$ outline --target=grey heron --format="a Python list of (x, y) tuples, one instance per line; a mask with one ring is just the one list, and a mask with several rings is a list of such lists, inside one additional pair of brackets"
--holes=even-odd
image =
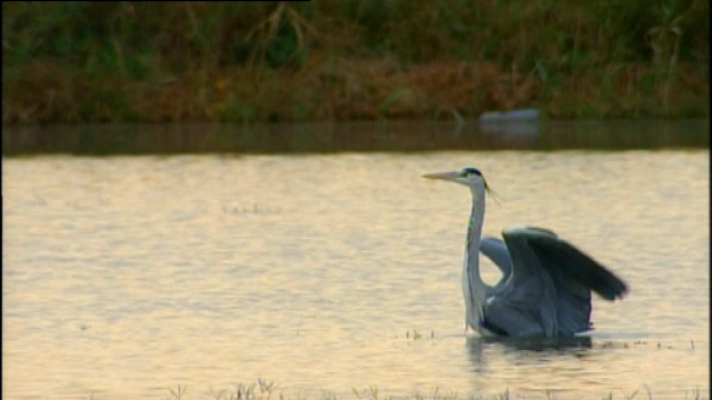
[[(467, 167), (457, 171), (426, 174), (423, 178), (438, 179), (459, 183), (469, 187), (472, 195), (472, 208), (467, 235), (465, 258), (463, 269), (462, 286), (465, 302), (466, 326), (486, 336), (543, 336), (548, 337), (569, 336), (591, 329), (591, 290), (610, 302), (623, 297), (628, 291), (627, 284), (597, 262), (572, 245), (561, 239), (551, 230), (533, 227), (514, 227), (504, 229), (502, 233), (504, 241), (494, 238), (481, 238), (485, 207), (485, 195), (489, 187), (481, 172), (477, 168)], [(503, 272), (503, 278), (494, 286), (488, 286), (482, 281), (479, 271), (479, 251), (490, 257)]]

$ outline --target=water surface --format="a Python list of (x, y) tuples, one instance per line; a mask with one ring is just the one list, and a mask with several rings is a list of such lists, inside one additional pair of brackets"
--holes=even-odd
[[(698, 390), (709, 399), (709, 154), (705, 149), (615, 152), (575, 151), (550, 152), (484, 151), (384, 154), (201, 156), (125, 156), (104, 158), (53, 156), (3, 159), (3, 381), (4, 399), (153, 399), (171, 397), (168, 388), (187, 387), (187, 398), (214, 398), (210, 393), (263, 379), (291, 398), (356, 397), (354, 392), (377, 388), (379, 397), (437, 393), (469, 397), (509, 393), (527, 399), (547, 398), (546, 389), (561, 399), (625, 398), (646, 385), (655, 398), (682, 399)], [(499, 205), (488, 200), (484, 234), (498, 234), (503, 227), (525, 224), (551, 228), (610, 267), (630, 283), (631, 294), (622, 302), (608, 303), (595, 298), (590, 344), (560, 349), (540, 349), (465, 336), (460, 274), (470, 197), (466, 187), (421, 179), (421, 174), (469, 165), (479, 167), (502, 199)], [(494, 282), (497, 270), (487, 264), (484, 278)]]
[(451, 121), (368, 121), (341, 123), (326, 122), (308, 123), (224, 124), (207, 123), (143, 124), (36, 125), (4, 127), (2, 133), (3, 155), (69, 154), (84, 155), (166, 155), (206, 153), (259, 154), (301, 154), (351, 152), (396, 152), (466, 150), (509, 150), (513, 149), (549, 151), (566, 149), (611, 150), (708, 148), (710, 143), (709, 120), (698, 120), (534, 121), (480, 122), (474, 121), (458, 124)]

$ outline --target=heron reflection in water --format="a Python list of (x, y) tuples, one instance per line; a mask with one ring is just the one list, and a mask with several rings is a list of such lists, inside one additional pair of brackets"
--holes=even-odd
[[(593, 339), (588, 335), (575, 336), (539, 337), (495, 337), (475, 335), (471, 335), (466, 338), (466, 346), (469, 359), (478, 372), (482, 372), (487, 366), (489, 360), (486, 359), (484, 350), (491, 345), (497, 349), (496, 352), (521, 351), (533, 352), (540, 356), (543, 354), (554, 356), (565, 356), (574, 355), (578, 357), (585, 356), (589, 350), (593, 348)], [(497, 357), (489, 357), (492, 359)]]
[[(445, 180), (462, 184), (470, 188), (473, 201), (467, 236), (465, 259), (462, 278), (462, 286), (465, 303), (465, 326), (485, 336), (524, 337), (528, 336), (565, 337), (593, 329), (590, 319), (591, 309), (591, 290), (610, 301), (623, 297), (628, 291), (627, 285), (607, 269), (572, 245), (561, 239), (553, 232), (545, 229), (530, 227), (515, 227), (506, 229), (501, 233), (505, 241), (495, 238), (481, 238), (485, 207), (485, 195), (490, 189), (479, 169), (468, 167), (457, 171), (426, 174), (424, 178)], [(503, 276), (495, 286), (484, 284), (479, 272), (479, 250), (489, 257), (503, 272)]]

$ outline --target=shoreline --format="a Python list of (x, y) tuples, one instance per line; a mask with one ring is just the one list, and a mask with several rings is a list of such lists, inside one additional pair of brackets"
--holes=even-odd
[(579, 119), (709, 118), (709, 2), (677, 2), (670, 6), (633, 2), (619, 3), (540, 0), (523, 4), (496, 1), (419, 3), (399, 2), (382, 3), (344, 0), (337, 5), (323, 1), (308, 3), (273, 2), (224, 4), (211, 2), (141, 3), (3, 3), (3, 124), (123, 122), (302, 122), (401, 119), (474, 119), (486, 112), (536, 108), (546, 120)]

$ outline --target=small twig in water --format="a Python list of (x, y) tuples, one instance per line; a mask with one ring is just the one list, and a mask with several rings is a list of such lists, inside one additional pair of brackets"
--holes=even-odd
[(181, 387), (183, 386), (178, 385), (176, 391), (170, 388), (168, 389), (173, 396), (175, 400), (180, 400), (185, 393), (186, 393), (187, 389), (186, 387)]

